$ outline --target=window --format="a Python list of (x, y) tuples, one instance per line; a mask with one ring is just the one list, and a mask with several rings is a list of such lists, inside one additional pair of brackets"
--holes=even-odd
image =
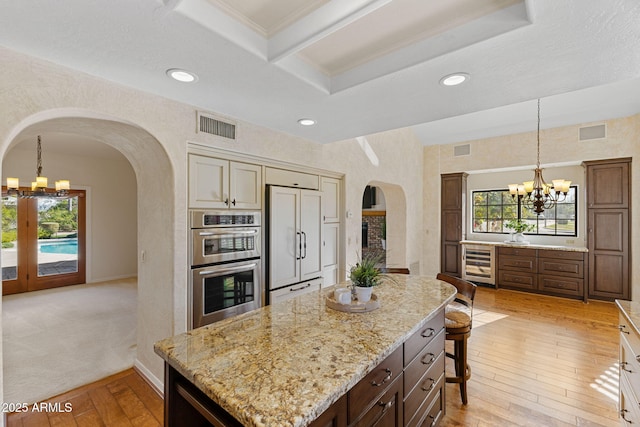
[(577, 186), (571, 186), (566, 198), (559, 202), (552, 209), (547, 209), (539, 216), (530, 208), (518, 198), (514, 199), (506, 189), (497, 190), (477, 191), (472, 191), (472, 216), (473, 220), (472, 229), (474, 233), (508, 233), (512, 231), (505, 226), (508, 221), (519, 217), (526, 222), (535, 226), (534, 231), (525, 233), (535, 235), (564, 236), (577, 236)]

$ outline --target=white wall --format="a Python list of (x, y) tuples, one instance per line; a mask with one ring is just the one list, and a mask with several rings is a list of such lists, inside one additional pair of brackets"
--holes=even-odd
[[(135, 174), (127, 159), (117, 151), (109, 157), (90, 157), (59, 154), (43, 139), (43, 175), (49, 177), (50, 183), (55, 179), (70, 179), (73, 188), (86, 189), (90, 202), (87, 206), (87, 273), (86, 282), (94, 282), (135, 276), (137, 271), (137, 198)], [(23, 142), (13, 147), (5, 156), (2, 163), (2, 182), (6, 183), (6, 176), (19, 177), (21, 185), (28, 187), (35, 176), (36, 155), (35, 140)]]

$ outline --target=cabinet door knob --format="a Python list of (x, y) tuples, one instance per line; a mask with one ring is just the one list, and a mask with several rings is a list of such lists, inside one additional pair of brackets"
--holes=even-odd
[(432, 328), (428, 328), (422, 332), (421, 335), (422, 337), (427, 338), (433, 337), (435, 334), (435, 330)]
[(224, 204), (228, 206), (229, 204), (229, 200), (227, 197), (224, 201)]
[(626, 326), (627, 325), (619, 325), (618, 328), (620, 332), (627, 334), (630, 334), (628, 333), (630, 332), (625, 330)]
[(628, 369), (625, 367), (629, 364), (627, 362), (623, 362), (620, 364), (620, 368), (626, 372), (631, 373), (633, 373), (633, 371), (629, 369)]
[[(427, 392), (431, 391), (434, 387), (436, 383), (435, 379), (431, 378), (429, 378), (421, 385), (421, 389), (426, 392)], [(426, 384), (427, 380), (431, 382), (431, 384), (427, 387), (425, 387), (425, 382)]]
[(428, 353), (424, 355), (425, 356), (421, 359), (421, 363), (427, 365), (432, 364), (435, 359), (435, 355), (432, 353)]
[(236, 205), (236, 201), (235, 197), (232, 201), (232, 205), (235, 206)]
[(386, 376), (382, 381), (378, 383), (374, 380), (371, 381), (371, 385), (374, 386), (379, 387), (381, 386), (391, 379), (392, 375), (393, 375), (391, 370), (387, 368), (385, 371), (387, 375)]

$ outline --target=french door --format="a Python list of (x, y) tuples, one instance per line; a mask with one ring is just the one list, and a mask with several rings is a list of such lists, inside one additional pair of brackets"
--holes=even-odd
[(2, 207), (2, 275), (3, 295), (39, 290), (84, 283), (85, 277), (85, 191), (71, 190), (68, 198), (57, 198), (41, 197), (26, 199), (7, 196), (3, 186)]

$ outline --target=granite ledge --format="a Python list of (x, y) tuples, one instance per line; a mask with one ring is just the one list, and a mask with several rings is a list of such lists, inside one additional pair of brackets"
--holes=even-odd
[(497, 242), (483, 241), (467, 240), (463, 240), (459, 242), (464, 245), (464, 244), (469, 245), (473, 244), (478, 245), (496, 246), (507, 247), (525, 248), (532, 249), (555, 250), (571, 252), (588, 252), (588, 249), (585, 247), (578, 247), (555, 245), (531, 244), (522, 244), (507, 242)]
[(157, 342), (154, 347), (156, 353), (215, 402), (245, 426), (306, 426), (356, 384), (455, 297), (456, 289), (449, 284), (432, 278), (410, 275), (385, 274), (381, 285), (374, 290), (381, 300), (381, 308), (367, 313), (346, 313), (333, 310), (325, 305), (325, 295), (333, 290), (317, 291), (228, 319)]

